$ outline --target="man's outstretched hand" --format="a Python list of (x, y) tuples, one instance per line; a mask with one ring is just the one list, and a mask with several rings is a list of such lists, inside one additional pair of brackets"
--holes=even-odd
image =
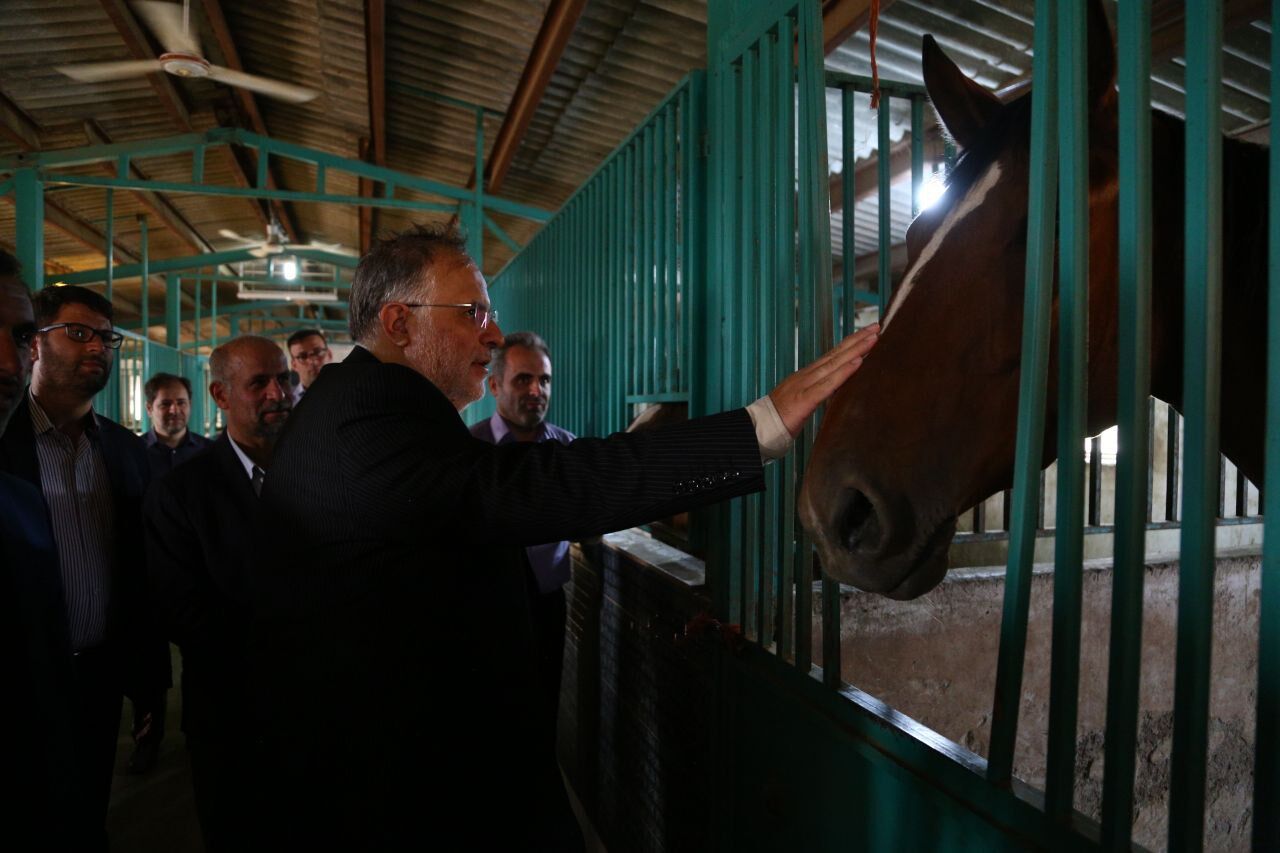
[(769, 395), (784, 425), (793, 438), (800, 433), (807, 418), (847, 380), (861, 366), (864, 357), (877, 342), (880, 328), (878, 324), (873, 324), (847, 337), (820, 358), (789, 376), (771, 391)]

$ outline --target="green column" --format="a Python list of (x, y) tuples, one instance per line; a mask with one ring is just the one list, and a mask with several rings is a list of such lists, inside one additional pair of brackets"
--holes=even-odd
[(16, 245), (17, 257), (22, 266), (29, 288), (38, 289), (43, 283), (44, 269), (43, 224), (44, 218), (43, 187), (34, 168), (17, 170), (13, 179), (15, 199)]
[(171, 273), (166, 275), (166, 300), (165, 304), (166, 320), (166, 346), (177, 348), (180, 342), (181, 299), (181, 277)]

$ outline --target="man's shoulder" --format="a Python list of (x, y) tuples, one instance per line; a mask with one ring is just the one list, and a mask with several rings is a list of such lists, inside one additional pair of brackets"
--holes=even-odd
[(554, 440), (564, 444), (570, 443), (576, 439), (576, 435), (568, 430), (550, 422), (544, 422), (545, 434), (545, 440)]
[(176, 495), (194, 495), (214, 491), (209, 487), (232, 481), (231, 477), (239, 463), (230, 447), (225, 440), (206, 440), (206, 445), (198, 452), (156, 480), (158, 488)]
[(483, 441), (490, 443), (494, 443), (494, 438), (491, 420), (490, 418), (486, 418), (470, 426), (469, 430), (472, 436)]

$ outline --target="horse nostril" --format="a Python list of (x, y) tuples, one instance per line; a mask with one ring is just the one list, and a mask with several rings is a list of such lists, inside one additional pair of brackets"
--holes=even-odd
[(861, 491), (851, 489), (852, 493), (840, 519), (840, 539), (851, 552), (877, 535), (878, 529), (875, 510), (871, 502)]

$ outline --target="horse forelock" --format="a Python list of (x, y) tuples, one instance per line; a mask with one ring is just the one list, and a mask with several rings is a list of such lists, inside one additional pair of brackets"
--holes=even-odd
[(965, 219), (984, 202), (1003, 174), (999, 161), (994, 161), (979, 180), (970, 187), (962, 200), (952, 206), (925, 246), (916, 262), (911, 266), (898, 289), (881, 325), (883, 329), (887, 329), (891, 321), (910, 295), (921, 273), (931, 261), (939, 248)]

